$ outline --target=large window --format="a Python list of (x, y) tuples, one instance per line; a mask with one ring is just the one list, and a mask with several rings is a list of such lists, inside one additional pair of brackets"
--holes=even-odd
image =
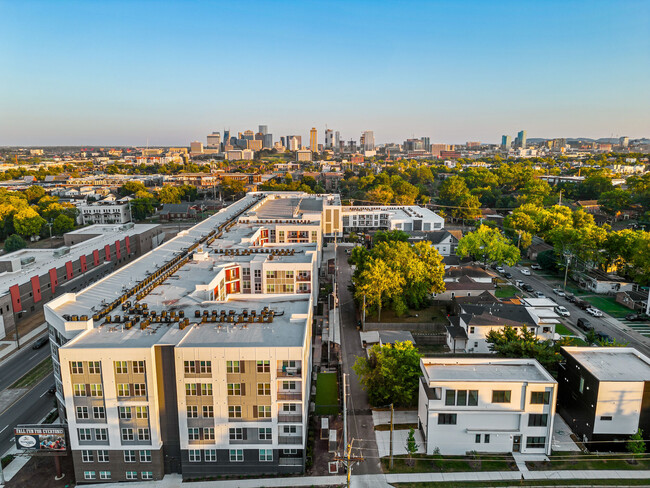
[(230, 462), (243, 462), (244, 459), (243, 454), (243, 450), (241, 449), (231, 449), (229, 452), (229, 458)]
[(445, 393), (445, 404), (452, 406), (454, 405), (459, 406), (478, 406), (478, 390), (453, 390), (447, 389)]
[(124, 451), (124, 462), (127, 463), (132, 463), (136, 462), (136, 455), (134, 450), (128, 450)]
[(130, 396), (130, 386), (127, 382), (127, 384), (118, 384), (118, 397), (125, 397)]
[(541, 404), (548, 405), (550, 402), (550, 392), (542, 391), (535, 391), (531, 392), (531, 398), (530, 403), (533, 404)]
[(95, 440), (98, 441), (108, 441), (108, 429), (104, 428), (97, 428), (99, 429), (95, 429)]
[(266, 396), (271, 395), (271, 387), (270, 383), (258, 383), (257, 386), (257, 394), (261, 396)]
[(211, 365), (211, 361), (200, 361), (200, 373), (203, 374), (211, 374), (212, 370)]
[(121, 431), (122, 441), (134, 441), (134, 432), (132, 428), (122, 428)]
[(184, 372), (187, 374), (195, 374), (196, 372), (196, 365), (195, 361), (184, 361)]
[(227, 361), (226, 364), (226, 369), (227, 373), (240, 373), (240, 361)]
[(538, 427), (546, 427), (547, 425), (547, 421), (548, 417), (547, 414), (529, 414), (528, 422), (528, 426), (531, 427), (535, 426)]
[(193, 383), (186, 383), (185, 385), (186, 391), (186, 395), (189, 396), (196, 396), (197, 394), (197, 384)]
[(91, 396), (96, 397), (102, 397), (103, 395), (102, 385), (100, 384), (91, 384), (90, 386), (90, 390)]
[(258, 434), (259, 440), (272, 440), (272, 429), (270, 428), (259, 428), (258, 430)]
[(124, 374), (128, 373), (128, 370), (127, 361), (116, 361), (114, 362), (115, 366), (115, 370), (117, 374)]
[(93, 451), (89, 450), (82, 450), (81, 455), (82, 453), (82, 462), (89, 463), (94, 461)]
[(138, 440), (141, 441), (149, 441), (150, 439), (150, 432), (148, 428), (139, 428), (138, 431)]
[(215, 440), (215, 431), (214, 427), (206, 427), (204, 428), (203, 429), (203, 439), (206, 440)]
[(146, 385), (144, 384), (140, 384), (136, 383), (135, 385), (134, 383), (134, 395), (137, 396), (146, 396)]
[(84, 407), (76, 407), (76, 418), (79, 419), (87, 419), (89, 418), (88, 407), (82, 406)]
[(132, 418), (131, 407), (118, 407), (119, 414), (119, 418), (122, 419), (130, 419)]
[(257, 414), (259, 418), (270, 418), (271, 416), (271, 406), (264, 406), (261, 405), (257, 406)]
[(140, 462), (151, 462), (152, 460), (151, 451), (149, 450), (140, 450), (139, 454), (140, 460)]
[(189, 462), (201, 462), (201, 450), (190, 450), (188, 451), (189, 455)]
[(93, 407), (93, 418), (98, 419), (104, 419), (105, 417), (105, 407), (101, 406), (97, 406)]
[(241, 418), (242, 416), (241, 406), (229, 406), (228, 409), (228, 414), (229, 418)]
[(241, 384), (239, 383), (230, 383), (228, 384), (227, 385), (227, 394), (233, 396), (239, 396), (242, 394), (241, 389)]
[(243, 428), (230, 428), (229, 431), (229, 439), (232, 440), (243, 440)]
[(137, 478), (137, 471), (127, 471), (126, 474), (126, 479), (129, 480), (136, 480)]
[(457, 421), (457, 414), (438, 413), (438, 424), (441, 425), (456, 425)]
[(101, 363), (98, 361), (89, 361), (88, 364), (88, 369), (90, 374), (100, 374), (101, 372)]
[(264, 462), (268, 462), (273, 461), (273, 450), (271, 449), (260, 449), (259, 452), (259, 461)]
[(540, 448), (541, 449), (545, 448), (546, 441), (546, 437), (540, 437), (536, 436), (534, 437), (527, 437), (526, 440), (526, 447), (532, 449)]
[(143, 374), (145, 371), (145, 362), (143, 361), (133, 361), (132, 364), (133, 369), (133, 373), (139, 374)]
[(71, 369), (71, 373), (74, 374), (83, 374), (83, 362), (79, 361), (80, 362), (73, 361), (70, 363)]
[(86, 391), (85, 384), (75, 384), (73, 385), (74, 395), (76, 397), (81, 397), (86, 396)]
[(97, 452), (98, 462), (109, 462), (109, 451), (107, 450), (98, 450)]
[(509, 390), (493, 390), (492, 395), (492, 403), (510, 403), (511, 399), (511, 391)]
[(78, 435), (79, 441), (91, 441), (92, 439), (91, 429), (85, 428), (82, 428), (78, 429)]
[(257, 372), (260, 373), (266, 373), (270, 372), (270, 361), (266, 360), (262, 360), (264, 361), (257, 361)]
[(205, 418), (213, 418), (214, 416), (214, 408), (211, 404), (210, 406), (203, 406), (202, 409), (202, 416)]
[(216, 462), (217, 458), (217, 451), (213, 449), (207, 449), (209, 450), (204, 450), (204, 461), (207, 462)]
[(141, 419), (147, 419), (148, 417), (148, 406), (137, 406), (139, 407), (135, 407), (136, 411), (136, 418)]
[(197, 418), (198, 416), (198, 406), (194, 405), (189, 405), (191, 406), (187, 406), (187, 417), (190, 418)]

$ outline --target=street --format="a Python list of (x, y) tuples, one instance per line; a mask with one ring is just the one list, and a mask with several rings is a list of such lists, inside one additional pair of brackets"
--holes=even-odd
[[(52, 353), (50, 351), (49, 343), (36, 350), (32, 349), (33, 340), (29, 343), (22, 345), (20, 350), (13, 353), (0, 366), (0, 392), (11, 385)], [(47, 331), (37, 337), (47, 337)]]

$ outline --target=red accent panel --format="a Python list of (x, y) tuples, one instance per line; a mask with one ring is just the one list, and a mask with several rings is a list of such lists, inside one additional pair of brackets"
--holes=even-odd
[(19, 285), (14, 285), (10, 287), (10, 291), (12, 303), (13, 311), (15, 313), (20, 312), (22, 309), (22, 305), (21, 305)]
[(58, 279), (57, 272), (56, 268), (53, 268), (49, 270), (49, 274), (51, 285), (51, 291), (53, 295), (58, 284)]
[(120, 241), (118, 240), (115, 241), (116, 255), (117, 259), (119, 259), (121, 258), (121, 254)]
[(81, 256), (80, 257), (81, 271), (83, 272), (87, 271), (87, 266), (86, 255), (83, 255)]
[(130, 246), (130, 238), (131, 237), (127, 236), (125, 238), (125, 244), (127, 252), (127, 254), (129, 254), (131, 253)]
[(105, 253), (106, 261), (110, 261), (111, 260), (111, 256), (110, 245), (105, 245)]
[(41, 296), (40, 281), (39, 276), (35, 276), (31, 278), (32, 291), (33, 293), (34, 302), (38, 302), (41, 300)]
[(93, 258), (94, 266), (98, 266), (99, 264), (99, 254), (98, 250), (94, 250), (93, 253)]
[(67, 279), (71, 279), (73, 276), (73, 265), (71, 261), (67, 261), (65, 265), (66, 267), (66, 271)]

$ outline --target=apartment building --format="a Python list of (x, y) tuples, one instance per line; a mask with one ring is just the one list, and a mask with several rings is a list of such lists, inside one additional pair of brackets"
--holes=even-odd
[(561, 351), (564, 361), (560, 366), (558, 378), (558, 411), (577, 436), (597, 450), (610, 450), (625, 451), (625, 442), (640, 428), (646, 435), (650, 430), (650, 358), (630, 347), (563, 347)]
[(342, 208), (342, 224), (345, 231), (360, 231), (381, 229), (411, 231), (427, 231), (442, 230), (444, 226), (444, 219), (430, 210), (419, 206), (354, 206)]
[(77, 223), (82, 225), (95, 224), (123, 224), (131, 221), (131, 215), (129, 203), (125, 202), (112, 201), (110, 202), (82, 203), (77, 206), (79, 213), (77, 217)]
[(420, 362), (422, 375), (419, 387), (418, 410), (419, 427), (426, 441), (426, 454), (462, 455), (474, 451), (481, 453), (531, 453), (550, 454), (557, 389), (557, 383), (535, 359), (422, 358)]
[[(165, 473), (177, 472), (190, 479), (229, 474), (272, 473), (301, 473), (304, 467), (311, 371), (311, 329), (327, 201), (335, 203), (335, 197), (278, 196), (274, 194), (252, 193), (83, 291), (60, 296), (46, 306), (61, 419), (67, 421), (77, 480), (84, 482), (161, 479)], [(282, 216), (288, 209), (292, 218), (284, 222)]]

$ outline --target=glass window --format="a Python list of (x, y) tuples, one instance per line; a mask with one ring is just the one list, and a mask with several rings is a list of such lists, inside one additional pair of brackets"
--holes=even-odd
[(216, 462), (217, 458), (217, 451), (213, 449), (208, 449), (210, 450), (204, 450), (204, 461), (207, 462)]
[(100, 429), (95, 429), (95, 439), (98, 441), (107, 441), (108, 439), (108, 429), (104, 428), (98, 428)]
[(230, 428), (229, 431), (229, 439), (232, 440), (243, 440), (243, 428)]
[(212, 386), (214, 386), (210, 383), (205, 383), (201, 384), (201, 395), (204, 396), (210, 396), (213, 394), (212, 391)]
[(92, 374), (100, 374), (101, 372), (101, 363), (98, 361), (89, 361), (88, 364), (89, 373)]
[(117, 374), (124, 374), (128, 373), (128, 370), (127, 361), (116, 361), (114, 362), (115, 366), (115, 369)]
[(129, 480), (136, 480), (137, 478), (137, 472), (135, 471), (127, 471), (126, 474), (126, 479)]
[(457, 421), (457, 414), (449, 414), (439, 413), (438, 416), (438, 424), (441, 425), (456, 425)]
[(211, 365), (211, 361), (200, 361), (200, 373), (203, 374), (207, 374), (212, 372)]
[(118, 397), (125, 397), (130, 396), (130, 385), (128, 384), (118, 384)]
[(469, 390), (468, 395), (468, 406), (477, 406), (478, 404), (478, 390)]
[(241, 413), (241, 406), (229, 406), (228, 409), (228, 414), (229, 418), (241, 418), (242, 414)]
[(106, 480), (111, 479), (111, 472), (109, 471), (100, 471), (100, 479)]
[(231, 449), (229, 452), (229, 456), (230, 462), (241, 462), (244, 460), (243, 455), (243, 450), (241, 449)]
[(136, 461), (136, 455), (134, 450), (128, 450), (124, 451), (124, 462), (129, 463), (137, 462)]
[(240, 373), (240, 362), (238, 361), (227, 361), (227, 373)]
[(87, 480), (91, 480), (96, 479), (96, 472), (94, 471), (84, 471), (84, 479)]
[(214, 416), (214, 407), (210, 405), (211, 406), (204, 406), (202, 407), (203, 411), (203, 417), (206, 418), (213, 418)]
[(88, 411), (88, 407), (83, 406), (85, 407), (76, 407), (76, 418), (79, 419), (88, 419), (89, 417)]
[(119, 417), (121, 419), (130, 419), (132, 418), (131, 407), (118, 407)]
[(133, 373), (142, 374), (145, 372), (145, 362), (143, 361), (133, 361), (132, 364), (133, 369)]
[(93, 408), (93, 417), (96, 419), (101, 419), (105, 418), (105, 407), (101, 406), (102, 407), (97, 406)]
[(492, 395), (492, 403), (510, 403), (511, 399), (511, 391), (509, 390), (493, 390)]
[(83, 362), (79, 361), (74, 361), (70, 362), (71, 369), (71, 373), (74, 374), (83, 374)]
[(528, 422), (528, 426), (546, 427), (547, 425), (547, 421), (548, 417), (547, 414), (529, 414)]
[(485, 434), (484, 437), (484, 443), (490, 443), (490, 434)]
[(270, 428), (259, 428), (258, 430), (258, 434), (259, 440), (272, 440), (272, 429)]
[(191, 406), (187, 406), (187, 417), (190, 418), (197, 418), (198, 416), (198, 406), (194, 405), (189, 405)]
[(137, 407), (136, 408), (136, 418), (143, 419), (147, 419), (148, 417), (148, 406), (139, 406)]
[(535, 391), (531, 392), (531, 404), (541, 404), (548, 405), (550, 402), (550, 392), (542, 391)]
[(266, 373), (270, 372), (270, 361), (266, 360), (262, 361), (257, 361), (257, 372), (262, 373)]
[(198, 391), (197, 386), (197, 384), (193, 383), (187, 383), (185, 384), (186, 390), (186, 395), (191, 396), (196, 396)]
[(94, 462), (94, 460), (93, 451), (89, 450), (82, 450), (81, 454), (82, 456), (82, 462), (90, 463), (88, 462)]
[(138, 431), (138, 440), (141, 441), (149, 441), (150, 439), (150, 432), (148, 428), (139, 428)]
[(136, 384), (138, 383), (134, 384), (134, 395), (137, 396), (146, 396), (146, 385), (144, 384)]
[(228, 396), (229, 395), (237, 396), (241, 395), (241, 384), (237, 383), (232, 383), (227, 385)]
[(84, 428), (80, 428), (79, 430), (78, 428), (78, 437), (80, 441), (88, 441), (92, 440), (92, 438), (91, 429)]
[(213, 427), (205, 427), (207, 428), (203, 428), (203, 439), (206, 440), (215, 440), (215, 431)]
[(188, 439), (191, 440), (200, 440), (200, 432), (199, 428), (188, 428)]
[(466, 406), (467, 402), (467, 391), (465, 390), (458, 390), (457, 394), (456, 405), (462, 406)]
[(77, 397), (81, 397), (86, 396), (86, 393), (85, 384), (74, 384), (73, 386), (74, 392), (74, 396)]
[(190, 450), (188, 451), (189, 455), (189, 462), (201, 462), (201, 450)]
[(259, 452), (259, 461), (264, 462), (274, 461), (273, 460), (273, 450), (271, 449), (260, 449)]
[(476, 434), (475, 437), (475, 443), (480, 443), (481, 441), (481, 434)]
[(102, 385), (100, 384), (91, 384), (90, 386), (90, 390), (91, 396), (96, 397), (102, 397), (103, 395)]
[(545, 448), (546, 438), (544, 437), (532, 436), (534, 437), (527, 437), (526, 440), (526, 447), (531, 449), (535, 449), (539, 448), (541, 449)]
[(150, 450), (140, 450), (139, 454), (140, 460), (140, 462), (151, 462), (152, 459)]
[(121, 430), (122, 440), (125, 441), (134, 441), (134, 433), (132, 428), (122, 428)]
[(271, 395), (271, 388), (270, 383), (258, 383), (257, 386), (257, 394), (261, 396), (266, 396)]
[(192, 374), (196, 373), (196, 370), (195, 361), (184, 361), (184, 372), (187, 374)]
[(455, 401), (456, 391), (447, 389), (446, 391), (445, 404), (446, 405), (455, 405)]
[(258, 417), (261, 418), (270, 418), (271, 416), (271, 406), (264, 406), (260, 405), (257, 407)]
[(145, 471), (141, 472), (141, 478), (144, 480), (152, 480), (153, 478), (153, 472), (149, 471)]

